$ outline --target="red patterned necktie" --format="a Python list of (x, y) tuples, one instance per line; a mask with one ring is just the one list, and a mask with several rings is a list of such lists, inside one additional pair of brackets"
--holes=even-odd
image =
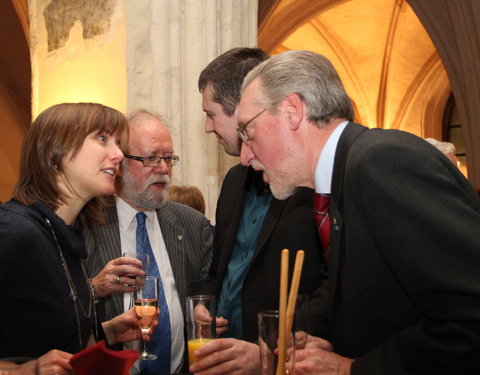
[(329, 196), (323, 194), (315, 193), (314, 202), (314, 216), (319, 238), (321, 242), (323, 250), (323, 254), (328, 264), (330, 259), (329, 253), (330, 245), (329, 246), (330, 238), (330, 227), (329, 204)]

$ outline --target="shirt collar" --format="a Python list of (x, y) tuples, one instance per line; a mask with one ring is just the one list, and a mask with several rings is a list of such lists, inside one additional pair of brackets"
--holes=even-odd
[(343, 121), (333, 130), (323, 148), (316, 166), (315, 173), (315, 192), (323, 194), (331, 194), (331, 186), (335, 153), (339, 139), (349, 121)]
[[(126, 202), (122, 199), (117, 196), (115, 197), (116, 203), (118, 216), (120, 229), (126, 231), (130, 225), (135, 219), (135, 215), (136, 215), (138, 211), (132, 207)], [(155, 211), (144, 211), (144, 212), (149, 220), (152, 221), (154, 220)]]

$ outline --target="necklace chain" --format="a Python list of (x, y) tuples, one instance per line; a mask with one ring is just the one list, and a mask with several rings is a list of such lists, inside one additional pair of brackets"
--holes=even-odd
[(79, 306), (83, 316), (88, 319), (92, 316), (92, 307), (93, 305), (93, 310), (96, 338), (98, 338), (98, 332), (96, 310), (92, 301), (94, 300), (94, 294), (93, 285), (89, 282), (83, 262), (84, 261), (80, 261), (84, 277), (84, 279), (89, 291), (89, 298), (88, 311), (86, 311), (78, 294), (77, 289), (70, 274), (68, 267), (58, 240), (54, 230), (48, 218), (44, 218), (49, 226), (57, 247), (61, 262), (65, 273), (69, 288), (69, 296), (73, 303), (75, 311), (80, 349), (81, 351), (83, 348), (83, 343), (81, 331), (81, 323), (78, 308)]

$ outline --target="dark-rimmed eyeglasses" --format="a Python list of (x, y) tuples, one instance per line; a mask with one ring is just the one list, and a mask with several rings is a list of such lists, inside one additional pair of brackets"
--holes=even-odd
[(248, 144), (252, 140), (248, 137), (247, 132), (247, 126), (253, 121), (267, 110), (268, 109), (263, 109), (263, 110), (246, 122), (240, 125), (237, 129), (237, 133), (243, 142)]
[(144, 157), (136, 156), (125, 154), (123, 155), (127, 158), (128, 158), (142, 162), (144, 166), (149, 167), (155, 167), (159, 165), (162, 159), (168, 167), (172, 167), (174, 166), (179, 162), (180, 158), (178, 155), (174, 155), (160, 156), (155, 155)]

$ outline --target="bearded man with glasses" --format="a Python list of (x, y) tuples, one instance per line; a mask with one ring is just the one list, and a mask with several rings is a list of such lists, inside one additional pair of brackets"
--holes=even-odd
[[(151, 249), (149, 275), (161, 276), (165, 303), (160, 313), (160, 320), (169, 319), (170, 323), (166, 328), (169, 339), (167, 354), (161, 351), (165, 344), (159, 343), (158, 361), (142, 361), (141, 375), (186, 372), (184, 332), (184, 302), (186, 297), (198, 293), (198, 285), (207, 277), (212, 257), (213, 237), (209, 222), (204, 215), (185, 205), (167, 201), (172, 170), (181, 158), (174, 153), (171, 135), (160, 116), (145, 110), (137, 110), (128, 117), (130, 129), (128, 149), (122, 164), (121, 174), (116, 183), (117, 195), (112, 206), (105, 211), (106, 225), (83, 222), (84, 232), (88, 253), (87, 270), (95, 290), (100, 321), (117, 315), (130, 307), (130, 298), (136, 276), (144, 275), (140, 261), (131, 257), (122, 257), (122, 253), (132, 251), (141, 252), (138, 246), (138, 231), (144, 221)], [(164, 318), (161, 313), (168, 309), (168, 316)], [(153, 275), (154, 270), (160, 275)], [(149, 343), (150, 350), (154, 344)]]

